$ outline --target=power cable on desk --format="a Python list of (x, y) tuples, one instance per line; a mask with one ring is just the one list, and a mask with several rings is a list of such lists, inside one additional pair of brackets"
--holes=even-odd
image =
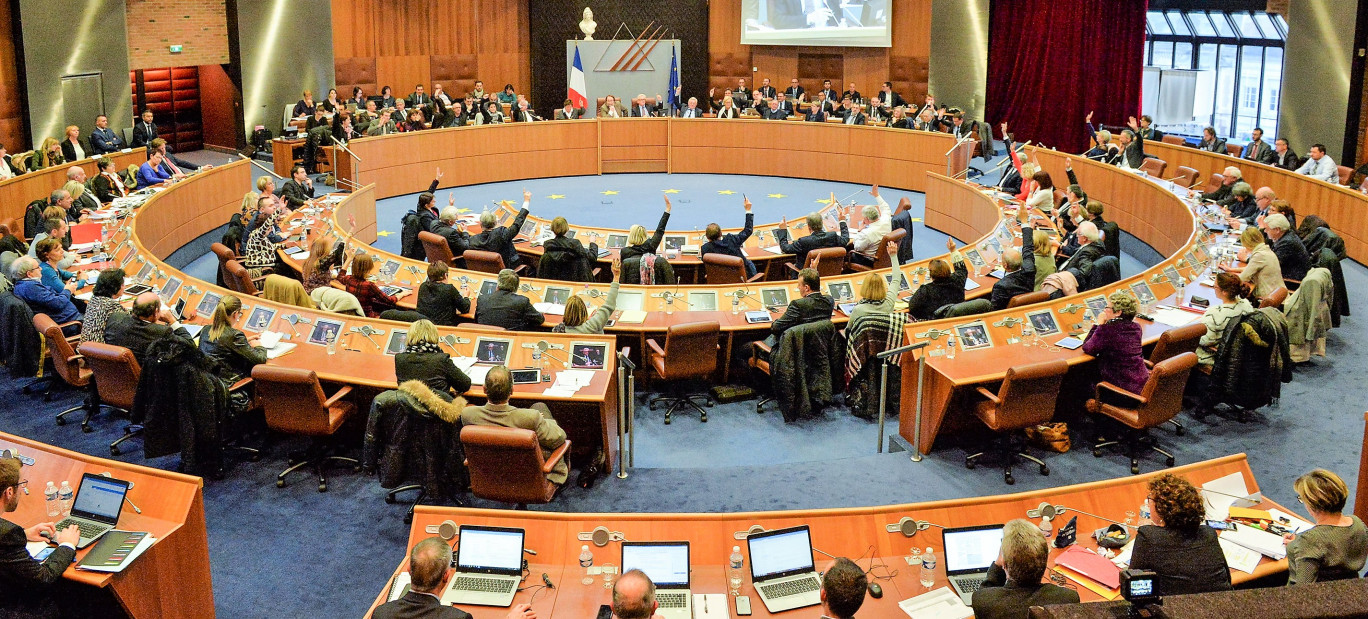
[[(895, 578), (899, 572), (895, 569), (892, 569), (883, 559), (874, 555), (874, 546), (870, 545), (867, 550), (853, 561), (858, 565), (858, 561), (863, 559), (866, 554), (870, 555), (870, 567), (863, 573), (868, 576), (878, 580), (886, 581)], [(874, 573), (877, 568), (883, 568), (884, 574), (882, 575)]]

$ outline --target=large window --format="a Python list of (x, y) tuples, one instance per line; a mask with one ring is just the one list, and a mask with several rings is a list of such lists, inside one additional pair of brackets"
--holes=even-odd
[(1217, 133), (1236, 142), (1247, 141), (1253, 128), (1261, 127), (1267, 136), (1277, 136), (1284, 48), (1288, 23), (1280, 16), (1257, 11), (1167, 10), (1150, 10), (1147, 14), (1146, 58), (1148, 67), (1195, 72), (1193, 113), (1190, 118), (1155, 119), (1163, 132), (1197, 137), (1207, 125), (1214, 127)]

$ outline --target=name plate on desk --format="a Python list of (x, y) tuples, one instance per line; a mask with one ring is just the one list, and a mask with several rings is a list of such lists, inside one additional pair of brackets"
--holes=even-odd
[(945, 355), (945, 349), (933, 349), (927, 354), (931, 357), (939, 357)]

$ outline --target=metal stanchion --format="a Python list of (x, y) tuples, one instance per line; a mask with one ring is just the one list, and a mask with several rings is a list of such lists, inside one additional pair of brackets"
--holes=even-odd
[[(877, 453), (883, 453), (886, 418), (887, 390), (887, 375), (889, 363), (887, 359), (894, 355), (924, 348), (930, 343), (922, 342), (884, 351), (874, 356), (881, 363), (880, 374), (878, 436)], [(916, 452), (914, 446), (914, 461), (920, 461), (920, 454)], [(920, 424), (920, 405), (918, 411), (918, 427)], [(920, 396), (920, 373), (919, 375), (918, 395)]]
[(630, 426), (634, 416), (634, 382), (633, 371), (635, 367), (629, 358), (630, 349), (624, 348), (619, 354), (618, 384), (619, 403), (618, 444), (619, 456), (617, 478), (624, 479), (628, 477), (626, 468), (633, 465), (632, 446), (634, 442)]

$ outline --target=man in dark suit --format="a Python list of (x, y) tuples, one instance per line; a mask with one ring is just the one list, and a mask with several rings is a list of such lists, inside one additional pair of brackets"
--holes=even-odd
[(767, 120), (785, 120), (788, 116), (788, 111), (782, 107), (777, 99), (770, 99), (767, 106), (763, 112), (762, 117)]
[(1241, 158), (1248, 160), (1264, 163), (1270, 163), (1273, 157), (1273, 148), (1266, 142), (1262, 140), (1263, 134), (1263, 130), (1257, 127), (1252, 130), (1251, 137), (1251, 141), (1246, 144), (1242, 151)]
[[(835, 305), (832, 298), (820, 292), (820, 278), (816, 268), (806, 268), (799, 272), (798, 288), (801, 296), (791, 301), (783, 315), (771, 324), (771, 333), (764, 342), (777, 351), (779, 342), (784, 332), (791, 328), (804, 324), (831, 319)], [(775, 354), (771, 353), (771, 359)]]
[(698, 107), (698, 101), (696, 97), (690, 97), (685, 108), (681, 109), (679, 113), (679, 117), (684, 118), (703, 118), (703, 110)]
[(1122, 152), (1117, 164), (1123, 168), (1138, 169), (1145, 159), (1143, 144), (1145, 137), (1141, 134), (1141, 129), (1134, 117), (1130, 117), (1128, 121), (1129, 129), (1122, 132), (1119, 140)]
[(517, 102), (512, 112), (512, 117), (511, 122), (533, 122), (537, 119), (534, 110), (529, 107), (528, 101), (524, 99)]
[(191, 336), (181, 325), (170, 311), (161, 309), (161, 302), (156, 293), (148, 292), (137, 297), (130, 313), (115, 313), (109, 318), (105, 331), (105, 343), (126, 348), (131, 351), (140, 366), (147, 367), (147, 349), (153, 343), (172, 334), (190, 341)]
[(813, 102), (810, 106), (808, 111), (804, 116), (804, 122), (824, 122), (828, 119), (828, 114), (825, 110), (825, 106), (821, 105), (817, 102)]
[(1105, 256), (1105, 249), (1100, 240), (1100, 233), (1096, 225), (1089, 221), (1080, 222), (1075, 234), (1081, 246), (1067, 260), (1058, 266), (1058, 271), (1073, 269), (1076, 273), (1080, 290), (1083, 290), (1091, 275), (1094, 262)]
[(1120, 258), (1120, 229), (1118, 223), (1107, 221), (1103, 218), (1105, 207), (1100, 201), (1090, 200), (1086, 203), (1085, 212), (1085, 217), (1095, 225), (1101, 235), (1104, 254)]
[(477, 324), (499, 326), (512, 331), (522, 331), (533, 330), (541, 327), (545, 320), (541, 312), (537, 311), (526, 296), (517, 294), (520, 282), (518, 275), (510, 269), (503, 269), (498, 275), (496, 290), (478, 297), (476, 305), (475, 317)]
[(835, 111), (836, 107), (836, 100), (827, 96), (826, 91), (818, 91), (814, 95), (809, 107), (810, 110), (817, 109), (829, 115)]
[(796, 78), (792, 78), (790, 87), (785, 90), (784, 93), (789, 101), (791, 101), (794, 105), (798, 105), (804, 101), (805, 94), (805, 89), (799, 84), (799, 80)]
[(654, 110), (654, 105), (648, 101), (645, 94), (638, 94), (634, 100), (630, 110), (630, 117), (650, 117), (655, 115)]
[(303, 206), (314, 197), (314, 188), (310, 179), (302, 165), (296, 165), (292, 168), (291, 179), (282, 186), (282, 197), (291, 210), (295, 210)]
[(431, 232), (446, 239), (452, 254), (456, 259), (457, 267), (464, 268), (464, 263), (461, 256), (469, 247), (469, 236), (462, 225), (458, 227), (459, 214), (454, 204), (454, 195), (449, 196), (449, 205), (441, 211), (439, 219), (432, 224)]
[[(40, 523), (26, 529), (0, 517), (0, 616), (10, 617), (45, 616), (60, 616), (52, 588), (61, 581), (63, 572), (74, 561), (80, 534), (76, 524), (59, 531), (52, 522)], [(4, 514), (17, 511), (21, 495), (28, 494), (28, 481), (21, 478), (21, 462), (16, 458), (0, 458), (0, 504)], [(35, 561), (25, 548), (28, 542), (50, 541), (58, 545), (44, 561)]]
[(891, 115), (892, 108), (905, 105), (905, 102), (899, 94), (893, 91), (891, 81), (885, 81), (880, 92), (876, 96), (876, 103), (871, 107), (878, 110), (878, 115), (887, 116)]
[(1266, 235), (1271, 241), (1271, 247), (1277, 257), (1284, 279), (1303, 280), (1312, 265), (1311, 257), (1299, 236), (1290, 230), (1290, 223), (1284, 215), (1276, 213), (1264, 218), (1263, 225)]
[(1300, 168), (1302, 162), (1297, 154), (1290, 149), (1286, 138), (1277, 138), (1275, 141), (1275, 147), (1272, 155), (1266, 163), (1290, 171), (1294, 171)]
[(132, 147), (145, 146), (149, 144), (152, 140), (158, 137), (157, 127), (153, 122), (153, 111), (149, 108), (142, 112), (140, 121), (134, 124), (133, 133)]
[(1024, 617), (1031, 606), (1078, 603), (1080, 599), (1076, 591), (1052, 584), (1041, 584), (1049, 554), (1048, 543), (1033, 523), (1022, 518), (1005, 523), (999, 558), (992, 564), (982, 586), (972, 594), (972, 606), (975, 616), (981, 619), (998, 619)]
[(104, 154), (116, 152), (125, 147), (122, 138), (109, 127), (108, 117), (102, 114), (97, 116), (95, 122), (96, 126), (91, 135), (90, 142), (94, 154)]
[(806, 218), (806, 224), (811, 233), (807, 236), (789, 242), (789, 232), (786, 218), (782, 219), (779, 227), (774, 233), (780, 244), (780, 248), (783, 253), (795, 255), (794, 266), (801, 266), (805, 264), (808, 252), (815, 249), (830, 247), (845, 247), (849, 241), (849, 233), (847, 224), (848, 214), (842, 209), (839, 224), (839, 234), (824, 230), (824, 224), (822, 216), (815, 212), (809, 214)]
[(827, 102), (833, 105), (841, 98), (840, 93), (833, 89), (831, 80), (823, 80), (823, 89), (816, 94), (821, 94)]
[(710, 223), (705, 230), (705, 237), (709, 240), (700, 248), (700, 255), (714, 254), (721, 254), (734, 256), (742, 258), (748, 278), (754, 276), (757, 271), (756, 267), (746, 256), (743, 249), (744, 244), (751, 235), (753, 230), (753, 220), (752, 203), (744, 197), (745, 225), (741, 233), (730, 233), (723, 236), (720, 226), (716, 223)]
[(406, 100), (407, 107), (412, 108), (417, 108), (432, 103), (432, 98), (424, 92), (424, 88), (422, 84), (417, 84), (414, 91)]
[(764, 78), (762, 82), (762, 86), (758, 89), (762, 96), (768, 99), (772, 99), (776, 97), (777, 93), (776, 89), (770, 84), (770, 78)]
[(584, 110), (574, 107), (572, 100), (566, 99), (563, 104), (563, 108), (557, 110), (554, 116), (555, 120), (569, 120), (578, 119), (583, 118)]
[(867, 122), (867, 117), (862, 111), (862, 105), (858, 103), (851, 103), (848, 108), (843, 117), (842, 124), (851, 125), (865, 125)]
[[(454, 607), (442, 605), (440, 598), (445, 584), (453, 574), (451, 545), (439, 537), (431, 537), (421, 541), (412, 548), (408, 565), (411, 582), (408, 592), (394, 601), (388, 602), (377, 607), (372, 616), (376, 619), (471, 619), (471, 615)], [(504, 619), (529, 619), (535, 616), (528, 604), (516, 604), (510, 610)]]
[[(1035, 273), (1034, 260), (1023, 260), (1022, 249), (1010, 248), (1003, 251), (1002, 266), (1005, 272), (1004, 276), (992, 286), (990, 300), (993, 311), (1005, 309), (1012, 298), (1017, 295), (1034, 291)], [(1032, 229), (1028, 226), (1024, 226), (1022, 232), (1022, 248), (1033, 247)]]
[(480, 215), (481, 232), (471, 236), (469, 244), (471, 249), (487, 251), (498, 253), (503, 258), (505, 267), (513, 270), (519, 263), (520, 259), (513, 242), (525, 222), (530, 210), (530, 191), (524, 191), (524, 202), (518, 214), (510, 225), (505, 227), (498, 227), (496, 215), (492, 212), (486, 211)]

